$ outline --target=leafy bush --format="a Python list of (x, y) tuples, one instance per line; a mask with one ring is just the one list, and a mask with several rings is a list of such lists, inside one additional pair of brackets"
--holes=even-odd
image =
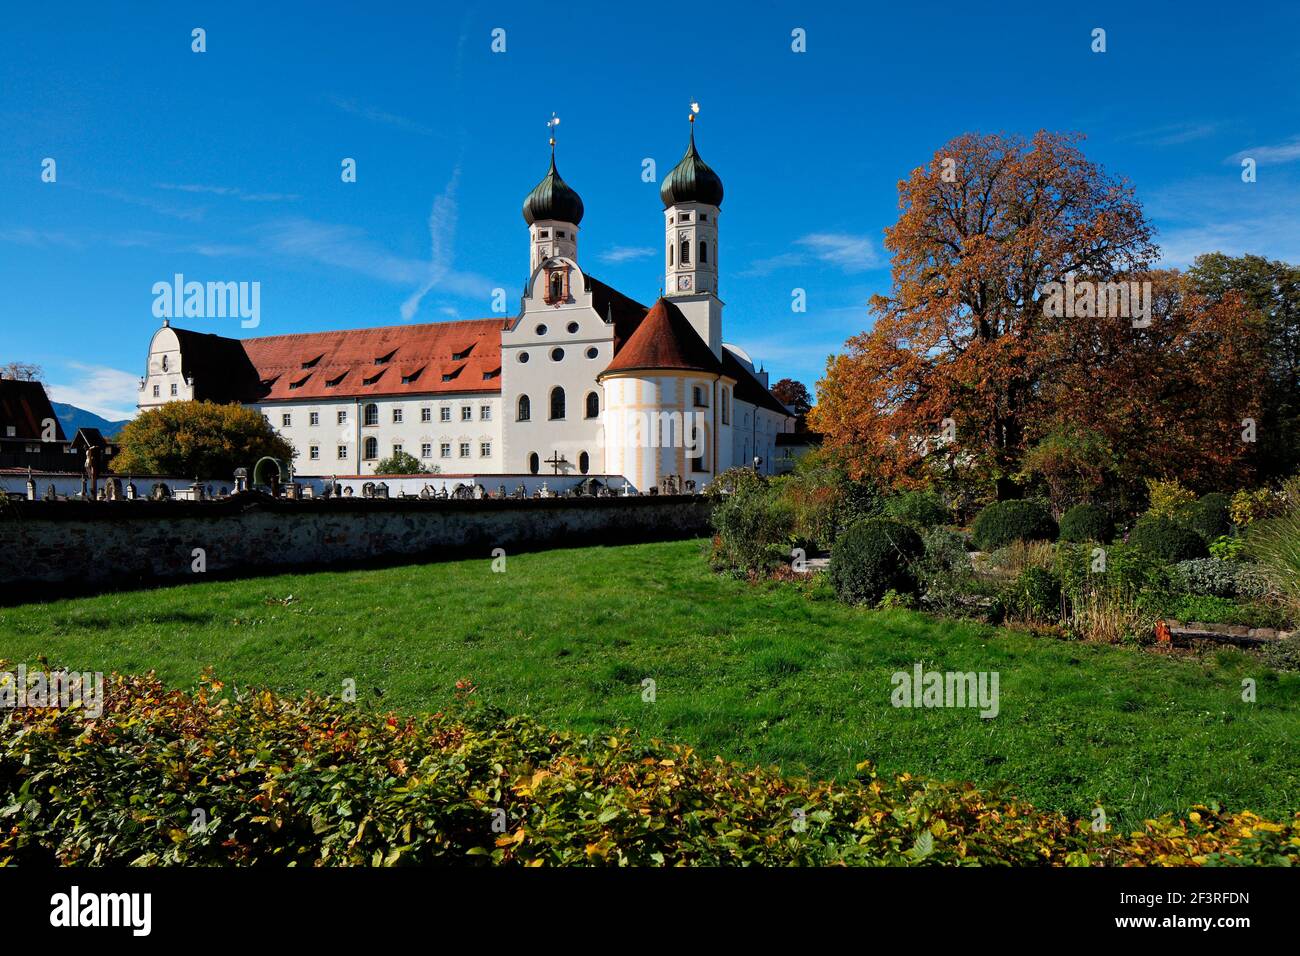
[(909, 491), (885, 499), (884, 504), (885, 515), (901, 523), (908, 525), (919, 532), (948, 522), (950, 517), (946, 508), (936, 495), (928, 491)]
[(1246, 527), (1256, 521), (1276, 516), (1285, 511), (1286, 500), (1282, 494), (1266, 488), (1251, 490), (1240, 490), (1233, 495), (1229, 508), (1232, 523), (1240, 527)]
[(1196, 595), (1185, 595), (1165, 607), (1161, 615), (1182, 621), (1211, 624), (1236, 625), (1252, 628), (1285, 628), (1287, 615), (1280, 608), (1251, 602), (1242, 602), (1223, 597)]
[(1063, 624), (1068, 632), (1083, 639), (1105, 642), (1148, 640), (1155, 620), (1174, 598), (1168, 567), (1161, 559), (1139, 548), (1117, 543), (1106, 547), (1072, 544), (1058, 545), (1057, 567), (1065, 597), (1066, 611)]
[(1226, 534), (1218, 537), (1209, 543), (1208, 549), (1211, 557), (1224, 561), (1236, 560), (1242, 555), (1244, 548), (1244, 540), (1236, 534)]
[[(193, 694), (166, 690), (155, 678), (112, 676), (106, 684), (106, 711), (92, 724), (70, 711), (42, 708), (6, 710), (0, 720), (0, 865), (390, 866), (399, 865), (603, 866), (836, 865), (1176, 865), (1300, 863), (1300, 817), (1274, 824), (1253, 814), (1194, 808), (1182, 819), (1165, 815), (1136, 831), (1092, 833), (1088, 823), (1038, 809), (1001, 791), (911, 777), (880, 778), (867, 762), (845, 783), (816, 783), (784, 776), (775, 768), (744, 766), (626, 732), (594, 735), (563, 734), (466, 700), (444, 713), (414, 717), (370, 712), (355, 704), (313, 696), (295, 699), (247, 689), (232, 695), (210, 678)], [(196, 825), (192, 809), (206, 810), (205, 826)]]
[(1055, 540), (1057, 536), (1057, 527), (1055, 522), (1044, 508), (1036, 503), (1023, 500), (1010, 500), (990, 504), (983, 509), (975, 519), (972, 529), (972, 536), (977, 547), (982, 551), (992, 551), (1016, 541)]
[(1226, 494), (1214, 492), (1203, 496), (1187, 510), (1183, 518), (1184, 523), (1209, 543), (1228, 533), (1231, 527), (1229, 512), (1230, 500)]
[(1268, 666), (1278, 670), (1300, 672), (1300, 633), (1293, 633), (1290, 637), (1267, 643), (1262, 649), (1261, 657)]
[(1175, 519), (1183, 516), (1196, 500), (1194, 493), (1183, 487), (1176, 479), (1167, 481), (1147, 478), (1146, 482), (1148, 493), (1149, 507), (1145, 515), (1155, 518)]
[(1060, 541), (1080, 542), (1093, 541), (1106, 544), (1114, 535), (1114, 524), (1106, 508), (1092, 504), (1080, 504), (1073, 507), (1063, 515), (1060, 524)]
[(1212, 558), (1197, 558), (1176, 563), (1171, 569), (1171, 576), (1176, 586), (1191, 594), (1224, 597), (1234, 597), (1237, 592), (1237, 567), (1233, 564)]
[(793, 525), (793, 514), (787, 502), (782, 499), (779, 485), (760, 479), (752, 481), (743, 479), (735, 485), (735, 490), (721, 499), (713, 509), (712, 520), (718, 539), (712, 561), (716, 569), (751, 575), (765, 575), (790, 559), (790, 538)]
[(923, 556), (912, 566), (920, 589), (928, 606), (936, 610), (947, 612), (958, 610), (961, 605), (961, 600), (970, 589), (973, 575), (973, 566), (965, 545), (965, 538), (961, 533), (947, 528), (936, 527), (922, 534)]
[(1195, 532), (1169, 518), (1144, 516), (1136, 525), (1129, 538), (1129, 543), (1171, 563), (1208, 556), (1208, 549), (1203, 538)]
[(912, 565), (923, 555), (923, 544), (916, 532), (905, 525), (886, 519), (867, 519), (849, 528), (836, 543), (832, 551), (828, 570), (831, 581), (840, 599), (848, 603), (876, 605), (888, 590), (911, 594), (918, 593), (918, 584)]
[(435, 465), (432, 470), (425, 468), (419, 460), (409, 453), (402, 451), (394, 454), (377, 462), (374, 469), (374, 475), (421, 475), (438, 473), (439, 467)]
[(784, 480), (782, 495), (789, 502), (794, 518), (794, 537), (801, 545), (811, 549), (828, 551), (838, 536), (852, 524), (864, 518), (878, 516), (881, 510), (878, 496), (870, 483), (853, 480), (842, 470), (824, 463), (824, 459), (810, 454), (801, 459), (794, 473)]

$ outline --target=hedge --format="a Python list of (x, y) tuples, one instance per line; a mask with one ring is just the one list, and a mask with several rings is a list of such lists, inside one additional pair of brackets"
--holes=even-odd
[(1059, 540), (1068, 542), (1079, 543), (1091, 541), (1105, 544), (1110, 541), (1114, 534), (1114, 524), (1106, 508), (1093, 504), (1079, 504), (1069, 509), (1061, 518), (1059, 532)]
[(1057, 536), (1057, 526), (1049, 513), (1042, 507), (1034, 502), (1023, 500), (1009, 500), (990, 504), (980, 511), (972, 526), (972, 537), (977, 547), (982, 551), (993, 551), (1018, 541), (1055, 540)]
[(1169, 518), (1146, 516), (1139, 520), (1129, 536), (1129, 543), (1165, 561), (1172, 563), (1207, 557), (1209, 553), (1205, 541), (1199, 534)]
[(1135, 833), (1092, 833), (1089, 823), (1038, 810), (1004, 792), (910, 777), (880, 778), (867, 763), (845, 783), (817, 783), (711, 758), (625, 732), (594, 736), (559, 733), (474, 703), (471, 684), (461, 687), (467, 698), (445, 713), (414, 717), (377, 713), (330, 697), (285, 698), (263, 690), (231, 693), (210, 677), (193, 693), (166, 690), (153, 676), (110, 677), (101, 719), (86, 722), (73, 710), (8, 710), (0, 720), (0, 864), (43, 865), (518, 865), (1030, 865), (1300, 863), (1300, 817), (1281, 823), (1199, 807), (1181, 820), (1165, 816)]

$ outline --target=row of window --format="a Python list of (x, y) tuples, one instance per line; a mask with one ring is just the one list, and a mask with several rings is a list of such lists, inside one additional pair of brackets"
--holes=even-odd
[[(559, 362), (563, 360), (565, 356), (565, 350), (559, 346), (551, 350), (550, 355), (551, 360), (555, 362)], [(588, 359), (596, 359), (600, 353), (596, 346), (590, 346), (585, 350), (585, 354)], [(519, 351), (517, 359), (521, 364), (529, 362), (530, 356), (529, 351)], [(539, 326), (539, 334), (544, 334), (545, 326)]]
[[(178, 397), (178, 384), (173, 382), (170, 386), (170, 397)], [(152, 396), (156, 398), (160, 397), (160, 385), (155, 383), (152, 387)]]
[[(372, 436), (364, 440), (362, 448), (363, 460), (371, 461), (379, 459), (378, 440)], [(471, 458), (472, 442), (458, 442), (458, 458)], [(439, 447), (439, 458), (448, 459), (452, 457), (452, 442), (440, 442)], [(492, 443), (488, 441), (479, 442), (479, 457), (488, 459), (492, 454)], [(433, 443), (426, 442), (421, 445), (420, 459), (433, 459)], [(336, 447), (336, 459), (341, 461), (349, 459), (349, 445), (341, 444)], [(309, 448), (309, 460), (318, 461), (321, 457), (321, 446), (312, 444)], [(402, 443), (394, 443), (391, 447), (391, 455), (395, 456), (405, 451)]]
[[(550, 392), (549, 415), (550, 420), (561, 420), (566, 418), (566, 396), (563, 388), (556, 386)], [(587, 394), (585, 401), (585, 418), (590, 419), (598, 418), (600, 414), (600, 402), (599, 395), (593, 391)], [(523, 394), (517, 399), (517, 422), (531, 421), (531, 401), (529, 395)]]
[[(363, 407), (363, 426), (377, 426), (379, 422), (379, 408), (375, 403), (369, 403)], [(460, 421), (465, 422), (473, 421), (473, 406), (463, 405), (460, 410)], [(480, 405), (479, 410), (479, 421), (492, 421), (492, 409), (490, 405)], [(394, 407), (391, 411), (391, 419), (394, 424), (404, 423), (404, 410), (400, 407)], [(432, 421), (432, 408), (423, 406), (420, 410), (420, 421), (425, 424)], [(444, 406), (439, 409), (441, 422), (452, 422), (452, 408)], [(292, 412), (282, 412), (281, 417), (281, 427), (292, 427)], [(338, 425), (347, 425), (347, 413), (345, 409), (336, 412), (336, 421)], [(309, 425), (317, 427), (320, 423), (320, 412), (309, 412)]]

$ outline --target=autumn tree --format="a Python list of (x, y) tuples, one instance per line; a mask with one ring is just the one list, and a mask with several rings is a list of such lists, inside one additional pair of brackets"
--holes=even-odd
[(771, 387), (772, 394), (783, 404), (793, 409), (797, 420), (798, 427), (801, 431), (805, 424), (805, 419), (812, 406), (810, 393), (804, 384), (791, 378), (782, 378)]
[(292, 445), (277, 433), (262, 413), (240, 405), (197, 401), (177, 401), (144, 411), (124, 426), (117, 439), (122, 451), (112, 459), (111, 468), (118, 474), (146, 474), (230, 480), (238, 466), (252, 470), (259, 458), (268, 457), (290, 462), (295, 455)]
[[(872, 298), (873, 328), (848, 340), (846, 353), (831, 358), (810, 423), (858, 474), (910, 486), (957, 468), (992, 484), (1001, 499), (1022, 492), (1016, 477), (1026, 451), (1078, 411), (1091, 411), (1107, 441), (1134, 419), (1093, 409), (1102, 393), (1077, 385), (1099, 368), (1154, 376), (1124, 387), (1111, 375), (1112, 401), (1159, 401), (1146, 426), (1161, 468), (1177, 465), (1160, 457), (1187, 452), (1188, 442), (1160, 443), (1156, 430), (1173, 421), (1180, 396), (1169, 395), (1155, 369), (1169, 348), (1185, 372), (1207, 355), (1216, 318), (1239, 330), (1243, 316), (1232, 308), (1206, 311), (1204, 299), (1181, 296), (1164, 314), (1178, 316), (1184, 339), (1171, 328), (1154, 332), (1140, 315), (1143, 298), (1128, 301), (1129, 281), (1140, 282), (1157, 255), (1149, 226), (1129, 184), (1107, 175), (1080, 152), (1081, 135), (1040, 132), (1029, 141), (1019, 136), (967, 134), (954, 139), (900, 184), (900, 219), (886, 231), (885, 245), (892, 253), (892, 292)], [(1202, 440), (1220, 443), (1237, 411), (1238, 370), (1223, 381), (1181, 373), (1177, 380), (1213, 383), (1216, 401), (1204, 403), (1198, 422), (1213, 414), (1215, 426)], [(1210, 454), (1217, 469), (1242, 451), (1238, 446)], [(1097, 293), (1061, 305), (1063, 289), (1076, 287)]]

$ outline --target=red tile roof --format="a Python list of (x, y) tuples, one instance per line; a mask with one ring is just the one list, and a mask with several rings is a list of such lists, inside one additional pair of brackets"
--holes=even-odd
[(234, 340), (174, 328), (181, 341), (183, 370), (195, 378), (202, 399), (245, 402), (463, 392), (495, 393), (500, 391), (500, 334), (506, 323), (501, 319), (474, 320), (273, 336)]
[(676, 305), (661, 297), (650, 310), (602, 374), (614, 372), (640, 370), (692, 370), (714, 373), (722, 372), (722, 364)]

